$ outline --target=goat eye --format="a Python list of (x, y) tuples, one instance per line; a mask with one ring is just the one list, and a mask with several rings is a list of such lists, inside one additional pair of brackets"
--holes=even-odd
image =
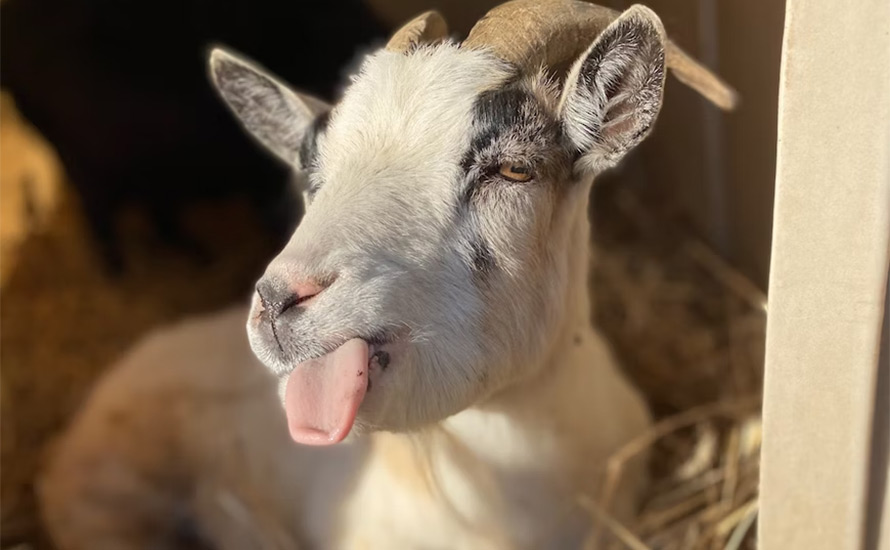
[(532, 175), (532, 171), (529, 166), (521, 163), (504, 163), (499, 168), (499, 174), (510, 181), (519, 182), (525, 182), (531, 179)]

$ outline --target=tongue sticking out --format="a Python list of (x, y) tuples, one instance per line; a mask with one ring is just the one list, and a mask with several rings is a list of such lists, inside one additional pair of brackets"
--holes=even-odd
[(369, 344), (361, 339), (351, 339), (335, 350), (319, 358), (300, 363), (289, 376), (286, 385), (284, 403), (290, 434), (297, 443), (312, 445), (328, 445), (340, 442), (347, 436), (353, 425), (357, 411), (364, 397), (368, 382)]

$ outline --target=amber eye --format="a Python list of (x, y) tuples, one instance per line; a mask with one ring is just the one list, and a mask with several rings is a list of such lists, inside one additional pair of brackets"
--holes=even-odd
[(509, 180), (517, 182), (525, 182), (531, 179), (532, 175), (532, 171), (529, 166), (521, 163), (504, 163), (499, 168), (499, 174)]

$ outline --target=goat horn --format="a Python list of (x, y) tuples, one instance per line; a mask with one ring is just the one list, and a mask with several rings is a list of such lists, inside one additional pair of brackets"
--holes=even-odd
[(392, 35), (386, 46), (387, 50), (399, 53), (403, 53), (421, 43), (433, 42), (447, 37), (448, 33), (447, 23), (441, 14), (436, 11), (432, 10), (421, 14), (404, 25)]
[[(621, 12), (578, 0), (512, 0), (493, 9), (475, 24), (461, 47), (488, 49), (500, 58), (517, 66), (537, 68), (540, 64), (556, 70), (565, 70)], [(721, 109), (732, 110), (737, 102), (737, 93), (712, 72), (685, 53), (671, 41), (666, 41), (666, 64), (680, 81), (696, 91)]]

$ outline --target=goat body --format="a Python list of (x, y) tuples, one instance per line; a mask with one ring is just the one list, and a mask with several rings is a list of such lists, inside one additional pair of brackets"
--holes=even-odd
[[(590, 526), (575, 500), (578, 495), (598, 495), (605, 457), (649, 424), (645, 405), (618, 371), (604, 342), (584, 321), (560, 337), (546, 374), (527, 380), (438, 424), (412, 433), (377, 432), (325, 448), (301, 447), (292, 443), (276, 397), (276, 381), (251, 353), (244, 330), (247, 309), (239, 307), (158, 330), (136, 345), (98, 384), (55, 449), (54, 458), (39, 483), (43, 513), (56, 543), (63, 549), (211, 548), (225, 550), (316, 548), (575, 548)], [(645, 479), (640, 462), (631, 465), (612, 512), (627, 516)], [(587, 316), (579, 307), (579, 321)]]

